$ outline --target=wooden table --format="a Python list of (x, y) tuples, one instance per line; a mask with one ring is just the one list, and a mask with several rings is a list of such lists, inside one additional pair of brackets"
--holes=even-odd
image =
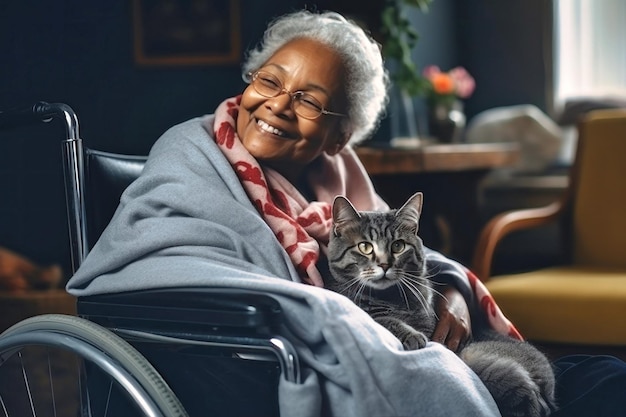
[(486, 143), (482, 144), (427, 144), (414, 149), (384, 148), (361, 146), (355, 150), (371, 177), (379, 194), (394, 208), (400, 207), (410, 195), (418, 191), (424, 192), (424, 204), (420, 227), (420, 234), (426, 246), (438, 250), (468, 266), (471, 260), (477, 236), (483, 224), (480, 214), (480, 188), (482, 181), (489, 172), (495, 169), (513, 166), (519, 160), (519, 148), (517, 144), (509, 143)]
[(465, 171), (470, 170), (490, 170), (500, 167), (507, 167), (517, 163), (519, 156), (519, 145), (512, 143), (477, 143), (475, 144), (430, 144), (413, 149), (391, 148), (379, 148), (363, 146), (357, 148), (356, 152), (368, 171), (372, 175), (410, 173), (437, 172)]

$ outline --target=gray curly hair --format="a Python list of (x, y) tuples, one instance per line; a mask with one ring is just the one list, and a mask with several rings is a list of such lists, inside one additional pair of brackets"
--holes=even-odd
[(248, 51), (242, 70), (243, 80), (250, 82), (249, 75), (263, 66), (277, 50), (287, 43), (297, 38), (309, 38), (322, 43), (337, 51), (343, 62), (346, 72), (346, 80), (345, 89), (348, 103), (347, 116), (343, 122), (342, 131), (353, 132), (348, 143), (354, 145), (364, 140), (375, 131), (384, 113), (388, 99), (389, 76), (385, 68), (379, 45), (357, 24), (334, 12), (317, 13), (303, 10), (284, 15), (270, 23), (262, 39), (256, 47)]

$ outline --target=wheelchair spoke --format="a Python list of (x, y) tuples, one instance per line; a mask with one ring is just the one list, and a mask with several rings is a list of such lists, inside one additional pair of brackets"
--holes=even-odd
[(108, 416), (108, 412), (111, 399), (111, 394), (113, 386), (113, 382), (111, 381), (110, 381), (107, 395), (107, 399), (105, 405), (104, 417), (106, 417)]
[(29, 401), (32, 414), (33, 417), (36, 417), (36, 413), (35, 411), (31, 388), (30, 387), (28, 376), (26, 370), (23, 359), (22, 351), (21, 350), (18, 354), (18, 355), (20, 362), (23, 378), (27, 394), (28, 394)]
[(54, 386), (54, 380), (53, 376), (51, 360), (50, 353), (49, 349), (46, 349), (47, 362), (48, 368), (48, 377), (50, 384), (51, 399), (52, 403), (53, 417), (57, 417), (57, 409), (55, 393)]
[(0, 405), (2, 406), (2, 410), (4, 414), (5, 417), (8, 417), (8, 414), (6, 406), (3, 398), (1, 394), (0, 395)]

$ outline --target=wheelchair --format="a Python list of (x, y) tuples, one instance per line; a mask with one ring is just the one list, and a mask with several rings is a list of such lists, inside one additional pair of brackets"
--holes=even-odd
[[(47, 314), (28, 318), (12, 326), (0, 335), (0, 379), (8, 368), (10, 392), (0, 392), (0, 415), (141, 416), (278, 416), (277, 386), (280, 379), (300, 383), (300, 366), (295, 347), (278, 333), (284, 316), (277, 301), (267, 294), (224, 288), (173, 288), (79, 297), (77, 301), (77, 315)], [(116, 154), (90, 149), (82, 144), (76, 113), (67, 104), (39, 102), (26, 108), (0, 111), (0, 128), (19, 128), (24, 125), (61, 120), (67, 133), (62, 143), (62, 153), (72, 267), (75, 272), (112, 217), (124, 189), (140, 174), (147, 157)], [(56, 371), (53, 359), (76, 366), (71, 379), (77, 384), (72, 388), (55, 382)], [(56, 395), (61, 389), (70, 391), (75, 405), (60, 401)], [(31, 375), (48, 380), (34, 389)], [(35, 358), (28, 363), (29, 354)]]

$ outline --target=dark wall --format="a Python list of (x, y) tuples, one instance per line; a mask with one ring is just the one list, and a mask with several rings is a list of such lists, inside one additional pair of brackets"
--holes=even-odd
[(551, 38), (552, 2), (548, 0), (456, 0), (456, 12), (455, 23), (458, 35), (457, 40), (458, 59), (476, 79), (477, 88), (474, 94), (467, 102), (465, 106), (468, 118), (488, 108), (520, 104), (534, 104), (547, 113), (551, 113), (552, 67), (552, 43)]
[[(144, 153), (165, 129), (183, 120), (212, 111), (220, 101), (241, 91), (243, 87), (238, 64), (188, 67), (140, 67), (134, 63), (131, 1), (115, 0), (108, 1), (58, 0), (52, 3), (36, 0), (0, 1), (0, 110), (33, 103), (39, 100), (67, 103), (78, 113), (82, 137), (93, 147), (115, 152)], [(544, 108), (546, 87), (540, 43), (542, 0), (435, 0), (429, 13), (412, 15), (421, 38), (414, 56), (420, 66), (438, 63), (443, 69), (462, 64), (477, 78), (477, 91), (467, 104), (468, 115), (490, 107), (519, 103), (532, 103)], [(60, 262), (67, 268), (69, 264), (65, 210), (63, 198), (60, 144), (65, 132), (59, 123), (34, 127), (0, 133), (0, 245), (20, 252), (41, 263)], [(241, 0), (241, 44), (245, 50), (256, 41), (271, 18), (302, 6), (328, 8), (375, 17), (382, 3), (341, 0), (325, 1)], [(388, 136), (388, 127), (384, 122), (377, 136), (384, 139)]]

